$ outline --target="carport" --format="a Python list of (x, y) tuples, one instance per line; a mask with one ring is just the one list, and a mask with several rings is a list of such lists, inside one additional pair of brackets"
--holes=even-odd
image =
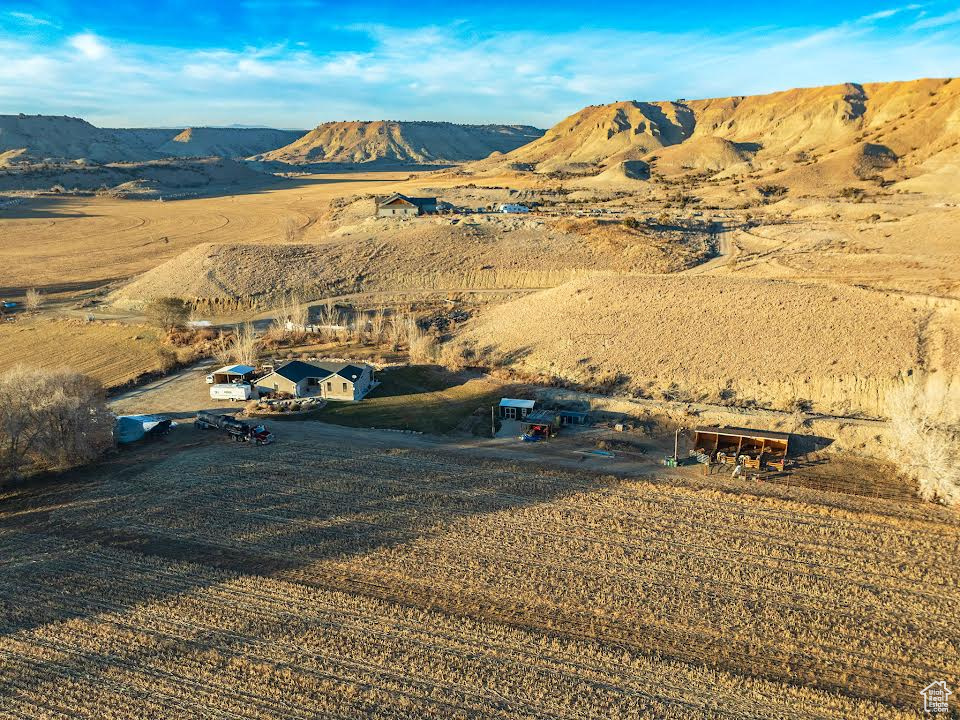
[(250, 365), (236, 365), (224, 366), (210, 373), (207, 377), (208, 383), (217, 384), (228, 384), (244, 382), (252, 380), (255, 368)]

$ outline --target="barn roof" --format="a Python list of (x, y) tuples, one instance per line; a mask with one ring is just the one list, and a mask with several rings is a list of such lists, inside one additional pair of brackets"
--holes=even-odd
[(740, 437), (744, 437), (753, 439), (785, 441), (789, 440), (791, 434), (779, 432), (760, 430), (739, 427), (719, 426), (706, 426), (695, 428), (695, 432), (700, 433), (716, 434)]

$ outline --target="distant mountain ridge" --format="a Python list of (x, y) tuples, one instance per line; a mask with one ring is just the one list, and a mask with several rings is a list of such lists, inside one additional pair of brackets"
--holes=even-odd
[(66, 116), (20, 115), (0, 115), (0, 165), (13, 162), (72, 161), (82, 160), (98, 164), (117, 162), (140, 162), (175, 157), (196, 157), (217, 156), (229, 159), (240, 159), (285, 145), (297, 139), (305, 131), (296, 131), (254, 128), (99, 128), (82, 119)]
[(462, 125), (446, 122), (414, 121), (348, 121), (324, 123), (287, 146), (262, 154), (251, 159), (301, 165), (319, 163), (364, 164), (368, 163), (391, 164), (407, 164), (454, 163), (486, 158), (492, 154), (509, 152), (541, 137), (544, 131), (535, 127), (522, 125)]

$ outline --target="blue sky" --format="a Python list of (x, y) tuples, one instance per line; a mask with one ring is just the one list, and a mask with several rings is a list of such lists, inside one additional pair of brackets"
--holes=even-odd
[(815, 0), (807, 3), (627, 2), (528, 3), (490, 0), (480, 3), (433, 2), (330, 2), (326, 0), (150, 1), (0, 0), (0, 114), (21, 112), (77, 115), (102, 126), (164, 126), (253, 124), (306, 129), (326, 120), (391, 119), (527, 123), (547, 127), (586, 105), (626, 99), (657, 100), (761, 93), (801, 86), (960, 75), (960, 2), (881, 3)]

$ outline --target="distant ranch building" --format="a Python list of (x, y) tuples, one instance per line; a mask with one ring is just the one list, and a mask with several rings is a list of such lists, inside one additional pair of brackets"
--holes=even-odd
[(377, 203), (377, 209), (376, 213), (378, 217), (414, 216), (437, 213), (437, 197), (410, 197), (397, 193)]
[(272, 392), (283, 393), (299, 398), (308, 397), (320, 397), (331, 400), (352, 401), (359, 401), (376, 385), (373, 368), (363, 363), (345, 363), (309, 362), (293, 360), (278, 367), (272, 372), (258, 380), (256, 384), (260, 394), (268, 394)]

